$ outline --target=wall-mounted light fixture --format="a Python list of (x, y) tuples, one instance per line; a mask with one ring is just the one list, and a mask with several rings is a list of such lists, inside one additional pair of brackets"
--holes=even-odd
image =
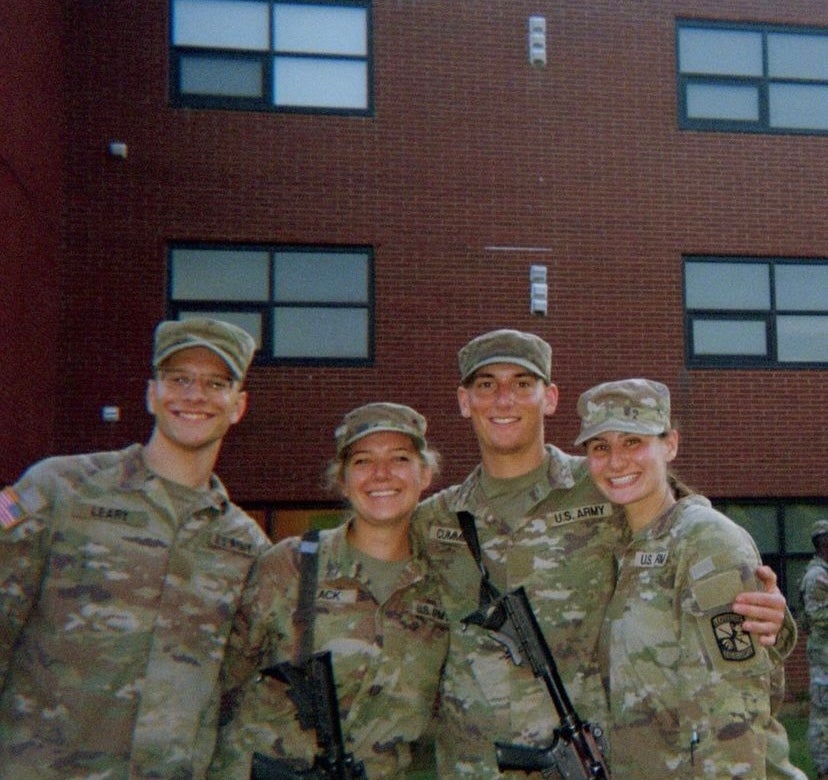
[(534, 66), (543, 67), (547, 65), (546, 34), (546, 19), (542, 16), (530, 16), (528, 20), (528, 55), (530, 64)]
[(121, 418), (121, 410), (119, 406), (113, 405), (106, 405), (101, 408), (101, 419), (105, 422), (119, 422)]
[(534, 315), (546, 316), (548, 309), (548, 297), (547, 268), (543, 265), (530, 265), (530, 313)]

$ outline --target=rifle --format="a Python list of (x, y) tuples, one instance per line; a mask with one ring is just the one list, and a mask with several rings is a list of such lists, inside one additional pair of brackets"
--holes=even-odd
[(331, 660), (331, 652), (315, 653), (301, 665), (283, 662), (263, 670), (261, 674), (274, 677), (289, 685), (287, 694), (297, 707), (299, 723), (303, 730), (315, 729), (319, 751), (310, 767), (307, 762), (288, 759), (273, 758), (260, 753), (254, 753), (250, 780), (292, 780), (302, 778), (317, 780), (367, 780), (363, 763), (345, 750), (339, 714), (339, 708)]
[(474, 623), (491, 631), (495, 639), (505, 645), (514, 663), (519, 666), (527, 657), (535, 677), (543, 678), (560, 720), (551, 745), (544, 747), (495, 742), (499, 770), (530, 771), (557, 769), (565, 780), (612, 780), (604, 754), (606, 749), (603, 731), (599, 726), (581, 720), (571, 702), (558, 672), (556, 664), (534, 614), (524, 588), (522, 587), (489, 601), (487, 605), (462, 620), (463, 624)]

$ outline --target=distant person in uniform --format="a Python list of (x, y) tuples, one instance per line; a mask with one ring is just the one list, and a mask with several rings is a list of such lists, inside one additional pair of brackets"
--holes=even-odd
[(270, 543), (256, 523), (233, 504), (213, 470), (225, 433), (245, 415), (248, 398), (242, 385), (256, 346), (250, 335), (232, 324), (206, 319), (160, 322), (155, 332), (152, 378), (147, 383), (146, 408), (156, 421), (148, 442), (117, 451), (55, 457), (36, 463), (0, 494), (0, 775), (4, 778), (203, 778), (215, 745), (219, 702), (218, 675), (232, 621), (252, 563)]
[[(259, 560), (237, 619), (225, 661), (226, 704), (219, 744), (209, 775), (217, 780), (248, 780), (254, 752), (272, 761), (295, 761), (306, 768), (312, 766), (319, 750), (313, 728), (302, 730), (285, 681), (261, 672), (285, 661), (301, 668), (313, 654), (330, 652), (345, 751), (363, 764), (369, 779), (406, 777), (413, 744), (425, 735), (434, 711), (440, 672), (446, 652), (448, 632), (435, 577), (427, 567), (420, 547), (410, 534), (410, 520), (423, 491), (429, 487), (438, 464), (437, 453), (426, 444), (426, 420), (411, 407), (393, 403), (371, 403), (349, 411), (335, 431), (336, 455), (327, 470), (328, 485), (350, 503), (350, 516), (337, 528), (281, 541)], [(314, 579), (304, 580), (308, 564)]]
[(828, 780), (828, 518), (817, 520), (813, 525), (811, 537), (816, 553), (809, 563), (801, 583), (800, 590), (804, 607), (805, 627), (808, 632), (807, 651), (810, 679), (810, 708), (808, 738), (811, 755), (820, 780)]
[[(755, 573), (762, 560), (750, 534), (713, 508), (709, 500), (685, 487), (668, 468), (678, 453), (679, 435), (671, 423), (670, 396), (667, 386), (647, 379), (633, 378), (600, 384), (582, 393), (576, 406), (582, 427), (574, 445), (584, 445), (590, 473), (600, 492), (615, 505), (623, 507), (627, 528), (616, 553), (618, 580), (608, 606), (599, 644), (599, 660), (610, 707), (609, 730), (614, 776), (639, 780), (704, 777), (713, 780), (777, 777), (777, 767), (766, 769), (768, 742), (776, 739), (778, 726), (771, 714), (770, 683), (776, 659), (745, 628), (731, 605), (739, 593), (758, 589)], [(782, 776), (806, 778), (788, 763)]]

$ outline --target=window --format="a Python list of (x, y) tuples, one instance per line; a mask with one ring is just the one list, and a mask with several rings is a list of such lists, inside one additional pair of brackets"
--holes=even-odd
[(316, 505), (312, 507), (282, 507), (264, 504), (251, 505), (247, 504), (242, 509), (255, 520), (273, 542), (277, 542), (289, 536), (300, 536), (308, 530), (334, 528), (342, 524), (351, 515), (349, 510), (327, 505)]
[(828, 260), (709, 257), (687, 257), (684, 264), (685, 322), (688, 365), (692, 367), (718, 367), (825, 368), (828, 364)]
[(828, 30), (758, 25), (740, 25), (684, 20), (677, 24), (677, 58), (680, 126), (685, 129), (799, 133), (828, 133)]
[(373, 263), (372, 252), (367, 247), (318, 247), (276, 246), (270, 247), (181, 245), (172, 247), (169, 254), (169, 304), (171, 317), (210, 316), (230, 321), (246, 329), (256, 338), (259, 350), (256, 362), (346, 365), (368, 365), (373, 358)]
[(747, 499), (731, 500), (723, 499), (713, 501), (715, 507), (751, 533), (762, 556), (763, 562), (771, 566), (777, 574), (780, 589), (785, 595), (790, 607), (795, 614), (800, 604), (798, 589), (799, 582), (815, 550), (810, 538), (811, 528), (816, 520), (828, 516), (828, 499), (753, 500)]
[(370, 80), (370, 0), (330, 0), (326, 2), (275, 2), (271, 0), (171, 0), (171, 92), (175, 104), (192, 107), (369, 114), (372, 108)]

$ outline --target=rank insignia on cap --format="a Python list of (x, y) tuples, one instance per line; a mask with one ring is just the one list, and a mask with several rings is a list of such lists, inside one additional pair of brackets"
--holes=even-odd
[(723, 659), (729, 661), (744, 661), (753, 657), (755, 653), (752, 637), (742, 627), (743, 617), (733, 612), (723, 612), (711, 617), (711, 623), (717, 645)]
[(0, 526), (5, 530), (10, 530), (22, 521), (25, 517), (25, 511), (16, 492), (10, 487), (6, 487), (0, 494)]

